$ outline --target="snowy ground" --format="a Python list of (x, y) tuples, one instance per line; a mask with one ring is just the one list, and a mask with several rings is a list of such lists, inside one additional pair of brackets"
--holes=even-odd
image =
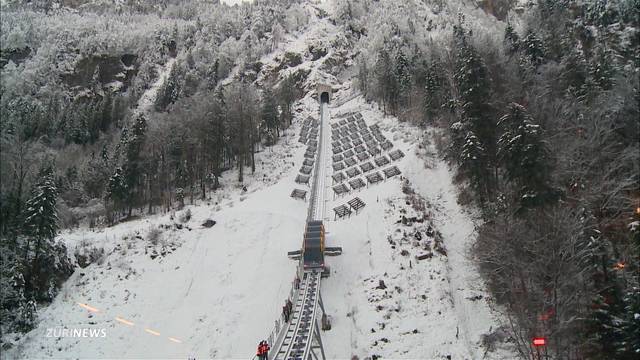
[[(333, 201), (326, 206), (331, 209), (357, 196), (367, 204), (359, 214), (344, 220), (333, 221), (333, 214), (327, 220), (328, 246), (343, 246), (343, 255), (326, 260), (331, 267), (331, 276), (322, 283), (322, 292), (328, 314), (332, 316), (333, 330), (322, 333), (328, 358), (351, 358), (354, 354), (360, 358), (376, 355), (385, 358), (412, 358), (445, 359), (448, 354), (454, 359), (481, 359), (485, 351), (480, 345), (482, 336), (499, 326), (487, 303), (488, 297), (473, 265), (467, 256), (467, 251), (475, 235), (472, 216), (463, 210), (456, 202), (456, 188), (451, 184), (452, 175), (445, 164), (434, 156), (434, 148), (421, 146), (428, 135), (417, 128), (402, 124), (391, 118), (383, 118), (380, 112), (364, 102), (361, 97), (355, 97), (332, 110), (335, 118), (340, 113), (360, 111), (369, 125), (378, 123), (385, 134), (407, 156), (389, 165), (397, 165), (414, 190), (424, 197), (425, 210), (416, 211), (402, 191), (402, 181), (400, 175)], [(485, 358), (514, 358), (513, 354), (504, 351), (500, 353), (487, 354)], [(427, 218), (422, 222), (397, 223), (403, 215), (408, 218)], [(446, 256), (435, 250), (436, 238), (441, 238)], [(414, 256), (432, 252), (433, 258), (418, 261)], [(350, 98), (345, 92), (339, 97)], [(432, 231), (441, 233), (428, 236)]]
[[(175, 224), (182, 213), (159, 215), (125, 223), (97, 232), (78, 230), (60, 235), (72, 250), (77, 246), (104, 247), (106, 254), (103, 260), (75, 272), (52, 304), (41, 312), (39, 326), (18, 341), (17, 346), (3, 354), (3, 358), (185, 358), (190, 355), (199, 358), (248, 358), (253, 355), (255, 344), (269, 331), (293, 280), (296, 263), (287, 258), (286, 251), (298, 249), (306, 215), (306, 203), (289, 197), (305, 147), (295, 141), (299, 125), (297, 122), (280, 144), (257, 154), (257, 174), (246, 176), (247, 193), (236, 186), (236, 171), (225, 173), (222, 183), (225, 187), (214, 195), (210, 202), (188, 207), (193, 217), (178, 230)], [(56, 329), (57, 336), (62, 328), (106, 329), (106, 337), (89, 338), (67, 337), (47, 337), (47, 329)], [(149, 230), (167, 224), (171, 229), (163, 229), (157, 245), (150, 244)], [(213, 219), (218, 223), (211, 228), (201, 227), (205, 219)], [(77, 304), (85, 304), (99, 311), (94, 313)], [(304, 109), (299, 115), (302, 119), (309, 115)], [(154, 251), (158, 254), (165, 253), (152, 259)], [(117, 317), (135, 325), (118, 321)]]
[(140, 98), (137, 106), (136, 110), (138, 114), (147, 115), (152, 110), (160, 89), (164, 84), (168, 77), (174, 65), (176, 58), (170, 58), (163, 66), (157, 65), (158, 76), (155, 82), (151, 86), (150, 88), (146, 90)]

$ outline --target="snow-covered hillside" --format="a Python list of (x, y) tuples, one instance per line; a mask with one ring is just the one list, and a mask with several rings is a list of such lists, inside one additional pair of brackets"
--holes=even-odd
[[(185, 223), (179, 222), (180, 213), (152, 217), (123, 224), (97, 232), (82, 230), (60, 235), (72, 249), (84, 242), (105, 244), (106, 255), (100, 263), (78, 270), (66, 284), (52, 305), (43, 311), (39, 327), (30, 333), (8, 354), (9, 358), (69, 357), (185, 358), (189, 356), (236, 358), (249, 356), (253, 350), (254, 342), (267, 331), (286, 293), (296, 265), (286, 257), (286, 251), (299, 247), (299, 238), (306, 214), (305, 204), (288, 197), (295, 175), (292, 165), (301, 162), (303, 147), (294, 141), (293, 128), (279, 146), (259, 154), (256, 174), (245, 181), (247, 193), (240, 188), (227, 188), (209, 202), (188, 208), (193, 216)], [(82, 325), (91, 328), (107, 328), (106, 338), (47, 338), (47, 329)], [(153, 245), (149, 236), (152, 230), (163, 226), (157, 245)], [(217, 222), (211, 229), (201, 225), (208, 218)], [(77, 303), (86, 304), (99, 310), (96, 314), (81, 307)], [(133, 327), (117, 321), (116, 317), (133, 322)], [(233, 182), (229, 173), (223, 184)], [(148, 333), (145, 329), (160, 332), (159, 336)], [(172, 342), (168, 337), (173, 337), (182, 343)], [(155, 256), (154, 252), (167, 254)]]
[[(52, 305), (42, 312), (40, 325), (30, 333), (8, 354), (9, 358), (66, 357), (186, 358), (249, 358), (257, 341), (266, 336), (289, 290), (297, 264), (286, 257), (287, 251), (299, 248), (306, 214), (306, 203), (289, 197), (305, 147), (294, 141), (297, 124), (277, 147), (260, 152), (257, 173), (247, 181), (247, 191), (228, 187), (209, 202), (188, 207), (193, 217), (184, 223), (180, 222), (181, 212), (132, 221), (96, 232), (84, 230), (70, 232), (62, 235), (71, 248), (96, 241), (106, 244), (104, 260), (77, 271), (66, 284)], [(343, 255), (327, 259), (332, 274), (321, 286), (327, 309), (333, 321), (333, 329), (323, 333), (327, 356), (333, 359), (376, 355), (394, 358), (480, 358), (484, 350), (480, 345), (481, 336), (497, 326), (488, 307), (487, 296), (465, 252), (474, 236), (472, 216), (456, 204), (451, 174), (443, 163), (435, 158), (429, 134), (381, 116), (381, 112), (357, 97), (332, 110), (336, 117), (345, 112), (360, 111), (368, 125), (378, 123), (385, 133), (406, 156), (396, 164), (413, 189), (424, 196), (426, 222), (397, 223), (402, 218), (422, 217), (409, 204), (399, 176), (328, 203), (326, 211), (357, 195), (367, 206), (351, 218), (333, 221), (333, 216), (327, 216), (328, 244), (344, 247)], [(47, 330), (65, 327), (106, 328), (106, 338), (47, 337)], [(413, 257), (425, 253), (422, 242), (417, 248), (415, 237), (416, 230), (433, 241), (426, 233), (441, 232), (444, 255), (434, 250), (432, 258), (419, 261)], [(299, 120), (317, 114), (317, 102), (309, 95), (300, 105)], [(208, 218), (217, 222), (211, 229), (201, 225)], [(149, 238), (156, 228), (161, 228), (157, 241)], [(85, 304), (99, 311), (92, 313), (78, 304)], [(382, 280), (387, 289), (379, 289)]]
[[(307, 94), (297, 103), (295, 122), (278, 144), (256, 154), (257, 173), (245, 177), (246, 191), (234, 181), (236, 175), (226, 171), (221, 180), (222, 187), (211, 199), (168, 214), (145, 217), (96, 231), (84, 229), (63, 232), (60, 237), (74, 254), (98, 257), (92, 265), (75, 271), (51, 305), (41, 310), (38, 327), (15, 341), (15, 346), (3, 354), (3, 358), (252, 358), (258, 341), (267, 337), (289, 291), (298, 264), (286, 257), (287, 251), (300, 249), (308, 204), (289, 197), (306, 148), (295, 140), (302, 120), (318, 116), (318, 104), (313, 91), (316, 81), (331, 82), (336, 90), (330, 109), (332, 122), (342, 120), (345, 114), (360, 113), (368, 126), (376, 124), (405, 156), (392, 164), (398, 167), (402, 174), (339, 198), (328, 195), (325, 221), (329, 246), (343, 246), (343, 255), (327, 259), (332, 274), (322, 282), (322, 295), (333, 329), (322, 333), (326, 353), (329, 358), (373, 357), (400, 358), (513, 358), (505, 349), (486, 353), (482, 338), (500, 326), (490, 309), (491, 302), (467, 253), (475, 235), (472, 211), (457, 204), (451, 171), (435, 156), (433, 128), (427, 132), (382, 115), (376, 104), (367, 103), (352, 84), (320, 70), (338, 49), (329, 48), (327, 54), (315, 60), (309, 58), (282, 73), (305, 71)], [(311, 44), (331, 44), (340, 36), (338, 28), (326, 17), (314, 16), (304, 32), (289, 36), (272, 52), (261, 59), (267, 74), (277, 67), (284, 52), (305, 53)], [(173, 65), (173, 59), (161, 69), (157, 82), (140, 98), (139, 111), (147, 113)], [(331, 210), (356, 196), (366, 203), (365, 208), (351, 218), (335, 220)], [(104, 331), (105, 337), (62, 336), (61, 330), (74, 328)], [(318, 6), (330, 13), (333, 6), (324, 2)], [(208, 220), (216, 221), (212, 228), (202, 225)], [(230, 82), (240, 67), (236, 67), (226, 81)], [(325, 194), (333, 194), (329, 181)], [(316, 8), (306, 4), (310, 13)]]
[[(366, 104), (361, 97), (357, 97), (332, 110), (338, 113), (360, 112), (369, 125), (378, 124), (395, 145), (393, 149), (399, 149), (407, 156), (394, 163), (403, 174), (336, 200), (327, 206), (332, 208), (357, 195), (367, 204), (360, 213), (344, 220), (330, 221), (327, 226), (330, 234), (329, 244), (343, 246), (343, 255), (329, 260), (331, 275), (322, 288), (328, 312), (333, 318), (333, 329), (325, 334), (329, 358), (345, 358), (377, 355), (386, 358), (482, 358), (487, 349), (481, 347), (483, 336), (500, 326), (489, 308), (490, 302), (467, 252), (475, 236), (473, 215), (456, 203), (456, 189), (452, 183), (452, 174), (443, 161), (437, 158), (433, 138), (438, 133), (432, 129), (426, 132), (410, 125), (400, 124), (393, 117), (384, 118), (374, 104)], [(507, 358), (511, 356), (499, 353), (488, 354), (487, 358)], [(429, 254), (429, 259), (417, 260), (415, 256)]]

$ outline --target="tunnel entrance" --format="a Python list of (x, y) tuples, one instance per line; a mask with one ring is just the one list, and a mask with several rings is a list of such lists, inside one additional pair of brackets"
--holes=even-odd
[(320, 98), (320, 102), (323, 103), (329, 103), (329, 93), (327, 92), (322, 92)]

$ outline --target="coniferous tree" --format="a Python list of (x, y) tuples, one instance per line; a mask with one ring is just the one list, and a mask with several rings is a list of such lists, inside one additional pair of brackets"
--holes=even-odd
[(392, 70), (393, 66), (390, 55), (388, 50), (384, 48), (380, 50), (376, 64), (375, 71), (376, 78), (381, 97), (383, 101), (383, 105), (385, 113), (389, 109), (393, 113), (395, 113), (397, 107), (398, 89), (398, 84)]
[(366, 60), (360, 58), (358, 62), (358, 83), (361, 91), (366, 95), (368, 94), (369, 70), (367, 67)]
[(399, 101), (398, 105), (403, 107), (408, 106), (409, 93), (412, 85), (411, 68), (406, 56), (401, 49), (396, 55), (394, 73), (395, 81), (393, 82), (397, 83), (398, 101)]
[[(492, 118), (492, 110), (489, 105), (490, 85), (488, 71), (483, 59), (474, 47), (469, 42), (468, 36), (461, 23), (454, 28), (454, 33), (457, 57), (454, 78), (460, 99), (461, 107), (460, 120), (473, 135), (464, 134), (464, 146), (468, 148), (468, 156), (460, 160), (463, 164), (472, 161), (473, 166), (467, 166), (467, 172), (471, 177), (475, 187), (480, 193), (480, 199), (485, 199), (491, 190), (493, 185), (496, 181), (488, 170), (495, 161), (496, 145), (495, 135), (496, 131), (496, 123)], [(464, 151), (458, 153), (463, 157)]]
[(545, 54), (544, 44), (540, 38), (535, 34), (533, 30), (529, 30), (526, 35), (522, 42), (522, 47), (526, 61), (536, 67), (540, 65), (544, 62)]
[(212, 104), (208, 122), (209, 142), (209, 147), (211, 150), (212, 160), (213, 168), (212, 166), (213, 184), (214, 189), (219, 188), (219, 178), (221, 174), (222, 165), (225, 148), (225, 140), (226, 128), (225, 130), (226, 106), (223, 91), (219, 90), (213, 94)]
[(469, 131), (466, 136), (464, 145), (462, 147), (462, 151), (460, 155), (462, 168), (468, 173), (474, 188), (482, 194), (486, 193), (486, 190), (482, 189), (487, 183), (483, 180), (487, 177), (486, 158), (486, 151), (479, 140), (473, 132)]
[(29, 299), (25, 298), (21, 293), (17, 303), (16, 312), (16, 323), (18, 330), (25, 332), (32, 329), (35, 326), (37, 317), (37, 310), (36, 303), (34, 299)]
[(56, 206), (58, 192), (52, 168), (48, 167), (40, 171), (39, 180), (34, 187), (31, 197), (26, 203), (25, 216), (25, 229), (27, 233), (38, 241), (52, 240), (55, 236), (58, 228), (58, 222)]
[(584, 56), (584, 53), (579, 49), (573, 49), (561, 60), (561, 65), (563, 69), (561, 76), (562, 84), (564, 89), (567, 93), (580, 99), (582, 99), (586, 93), (586, 89), (585, 87), (589, 78), (589, 73), (588, 64)]
[(24, 260), (30, 264), (29, 276), (25, 279), (29, 285), (28, 289), (38, 295), (43, 290), (39, 285), (41, 281), (46, 279), (47, 274), (41, 274), (42, 265), (41, 260), (47, 254), (52, 252), (54, 248), (54, 239), (56, 235), (58, 227), (58, 219), (56, 206), (58, 194), (58, 190), (56, 184), (53, 169), (49, 166), (41, 170), (38, 176), (39, 180), (34, 186), (31, 197), (26, 204), (24, 228), (27, 236), (33, 238), (35, 242), (33, 250), (33, 259), (29, 261), (31, 250), (30, 243), (28, 240), (25, 249), (27, 255)]
[(298, 91), (296, 83), (294, 76), (291, 74), (285, 77), (282, 81), (277, 91), (278, 100), (282, 107), (282, 120), (280, 124), (284, 129), (291, 125), (293, 118), (293, 112), (292, 107), (298, 95)]
[(506, 176), (508, 180), (514, 182), (520, 189), (520, 195), (526, 197), (528, 203), (540, 203), (540, 192), (546, 187), (548, 168), (548, 152), (542, 140), (542, 132), (540, 126), (533, 123), (533, 119), (522, 105), (513, 103), (508, 106), (507, 112), (500, 120), (498, 124), (502, 127), (503, 132), (498, 142), (498, 155), (506, 170)]
[(175, 102), (178, 98), (180, 94), (181, 90), (181, 86), (179, 78), (179, 65), (176, 63), (174, 63), (168, 75), (163, 84), (158, 91), (155, 103), (155, 107), (157, 111), (162, 111), (166, 110), (169, 105)]
[(479, 192), (481, 201), (482, 203), (484, 200), (484, 196), (487, 192), (485, 188), (487, 184), (485, 180), (488, 175), (486, 165), (487, 159), (486, 151), (482, 144), (477, 137), (472, 131), (468, 131), (465, 137), (465, 141), (460, 154), (461, 162), (461, 166), (468, 175), (471, 181), (472, 186)]
[(615, 354), (619, 348), (622, 337), (619, 332), (620, 328), (619, 311), (618, 307), (619, 301), (619, 290), (614, 284), (611, 288), (605, 289), (602, 293), (597, 295), (592, 305), (593, 310), (590, 317), (587, 320), (587, 326), (589, 330), (589, 338), (590, 348), (595, 348), (590, 351), (594, 354), (600, 353), (605, 354)]
[(268, 144), (271, 145), (275, 143), (275, 139), (279, 136), (279, 129), (277, 107), (275, 99), (272, 92), (268, 86), (267, 86), (263, 93), (263, 97), (262, 112), (261, 116), (262, 118), (263, 127), (266, 131), (267, 138), (268, 140)]
[(514, 54), (519, 50), (520, 46), (520, 40), (519, 36), (510, 23), (508, 23), (505, 29), (505, 34), (504, 39), (507, 50), (510, 55)]
[(129, 190), (125, 178), (123, 170), (121, 167), (117, 167), (114, 172), (114, 173), (109, 179), (107, 186), (106, 199), (113, 201), (115, 210), (120, 211), (122, 210), (126, 201), (129, 197)]
[(617, 332), (620, 337), (620, 341), (616, 345), (616, 352), (622, 359), (629, 360), (636, 358), (640, 353), (640, 287), (632, 285), (628, 287), (622, 299), (623, 307), (619, 327), (617, 327)]
[(143, 168), (141, 152), (145, 143), (147, 126), (146, 121), (143, 115), (139, 115), (136, 119), (130, 135), (125, 144), (125, 157), (122, 168), (124, 177), (128, 192), (131, 197), (128, 202), (129, 216), (131, 215), (133, 206), (139, 202), (141, 194), (138, 192)]
[(93, 153), (91, 158), (86, 165), (82, 177), (82, 185), (85, 192), (92, 198), (101, 198), (106, 187), (110, 174), (110, 165), (106, 146), (104, 146), (100, 156), (96, 156)]
[(609, 0), (590, 0), (586, 8), (585, 15), (586, 19), (591, 23), (600, 26), (607, 26), (615, 22), (618, 16), (614, 3), (616, 2)]
[(459, 42), (457, 51), (455, 79), (458, 87), (462, 103), (471, 105), (470, 110), (476, 113), (481, 110), (481, 107), (488, 102), (490, 89), (488, 75), (486, 66), (483, 60), (478, 53), (468, 42), (464, 36)]
[(595, 56), (591, 63), (589, 70), (590, 76), (601, 89), (605, 90), (609, 90), (612, 88), (616, 71), (610, 51), (604, 48), (600, 47), (597, 51)]
[(441, 74), (441, 65), (434, 61), (428, 67), (425, 76), (425, 92), (424, 107), (425, 117), (428, 119), (432, 118), (441, 108), (444, 104), (445, 82), (443, 77)]

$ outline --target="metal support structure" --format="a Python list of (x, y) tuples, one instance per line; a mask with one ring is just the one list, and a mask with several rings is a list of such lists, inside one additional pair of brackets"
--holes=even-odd
[(304, 280), (301, 284), (294, 306), (294, 310), (290, 322), (286, 325), (286, 329), (274, 345), (274, 349), (269, 356), (270, 360), (307, 360), (313, 357), (317, 359), (318, 355), (315, 350), (320, 349), (321, 356), (319, 360), (326, 360), (319, 329), (317, 322), (319, 318), (318, 314), (320, 294), (321, 273), (317, 271), (304, 272)]
[[(319, 348), (321, 352), (321, 359), (323, 360), (327, 359), (326, 358), (322, 342), (320, 334), (320, 330), (319, 330), (317, 322), (315, 324), (315, 334), (314, 339), (317, 341), (318, 345), (314, 348), (318, 349)], [(316, 356), (316, 360), (317, 358), (317, 356), (312, 352), (313, 355)]]

